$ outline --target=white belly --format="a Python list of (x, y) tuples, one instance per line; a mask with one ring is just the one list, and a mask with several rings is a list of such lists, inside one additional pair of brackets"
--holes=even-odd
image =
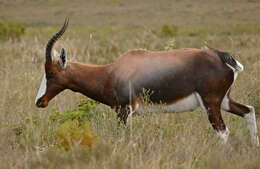
[(137, 112), (181, 112), (192, 111), (199, 107), (200, 106), (199, 101), (197, 98), (196, 94), (193, 93), (187, 97), (173, 104), (156, 104), (137, 106)]

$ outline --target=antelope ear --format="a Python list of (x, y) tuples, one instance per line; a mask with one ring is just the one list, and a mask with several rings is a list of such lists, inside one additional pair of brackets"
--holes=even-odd
[(64, 48), (62, 48), (59, 61), (60, 65), (63, 69), (66, 67), (67, 60), (66, 57), (66, 53)]

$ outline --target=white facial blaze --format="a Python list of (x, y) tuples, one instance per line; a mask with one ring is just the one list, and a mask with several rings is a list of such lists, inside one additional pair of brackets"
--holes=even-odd
[(40, 87), (37, 94), (35, 100), (35, 104), (38, 100), (38, 99), (42, 97), (46, 92), (47, 86), (47, 82), (45, 73), (44, 73), (40, 86)]
[(58, 54), (57, 50), (54, 49), (53, 52), (53, 59), (56, 60), (60, 60), (58, 59), (59, 57), (59, 52)]

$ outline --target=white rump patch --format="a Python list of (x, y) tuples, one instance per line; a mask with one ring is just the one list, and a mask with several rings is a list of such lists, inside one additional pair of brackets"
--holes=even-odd
[(233, 72), (236, 72), (235, 68), (233, 67), (227, 63), (225, 63), (229, 68), (233, 70)]
[(239, 62), (236, 60), (237, 67), (239, 72), (242, 72), (244, 70), (244, 66)]
[(192, 111), (199, 107), (199, 102), (195, 94), (193, 93), (187, 97), (173, 104), (156, 104), (141, 106), (139, 107), (138, 105), (138, 109), (137, 112), (143, 111), (152, 112), (179, 112)]
[(217, 131), (217, 135), (221, 138), (222, 142), (222, 143), (226, 144), (228, 140), (228, 137), (230, 132), (228, 128), (225, 129), (227, 130), (221, 131)]
[(236, 60), (235, 59), (236, 65), (235, 69), (234, 67), (233, 67), (227, 63), (226, 64), (228, 67), (232, 69), (234, 73), (238, 72), (242, 72), (244, 70), (244, 66), (239, 62)]
[(259, 139), (257, 135), (257, 130), (256, 119), (255, 114), (254, 107), (250, 106), (246, 106), (250, 109), (250, 113), (246, 114), (244, 117), (244, 118), (247, 123), (250, 133), (253, 144), (257, 145), (258, 147), (259, 145)]
[(40, 87), (36, 96), (35, 101), (35, 105), (37, 103), (38, 99), (42, 97), (46, 92), (47, 88), (47, 82), (45, 73), (44, 73), (40, 86)]

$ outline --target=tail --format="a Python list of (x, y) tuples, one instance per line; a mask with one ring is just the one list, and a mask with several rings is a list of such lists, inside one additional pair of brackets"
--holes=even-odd
[(244, 69), (243, 65), (239, 62), (236, 60), (235, 60), (233, 56), (226, 52), (223, 52), (216, 49), (211, 48), (207, 46), (208, 48), (212, 50), (219, 56), (223, 63), (224, 63), (233, 70), (237, 72), (242, 72)]

